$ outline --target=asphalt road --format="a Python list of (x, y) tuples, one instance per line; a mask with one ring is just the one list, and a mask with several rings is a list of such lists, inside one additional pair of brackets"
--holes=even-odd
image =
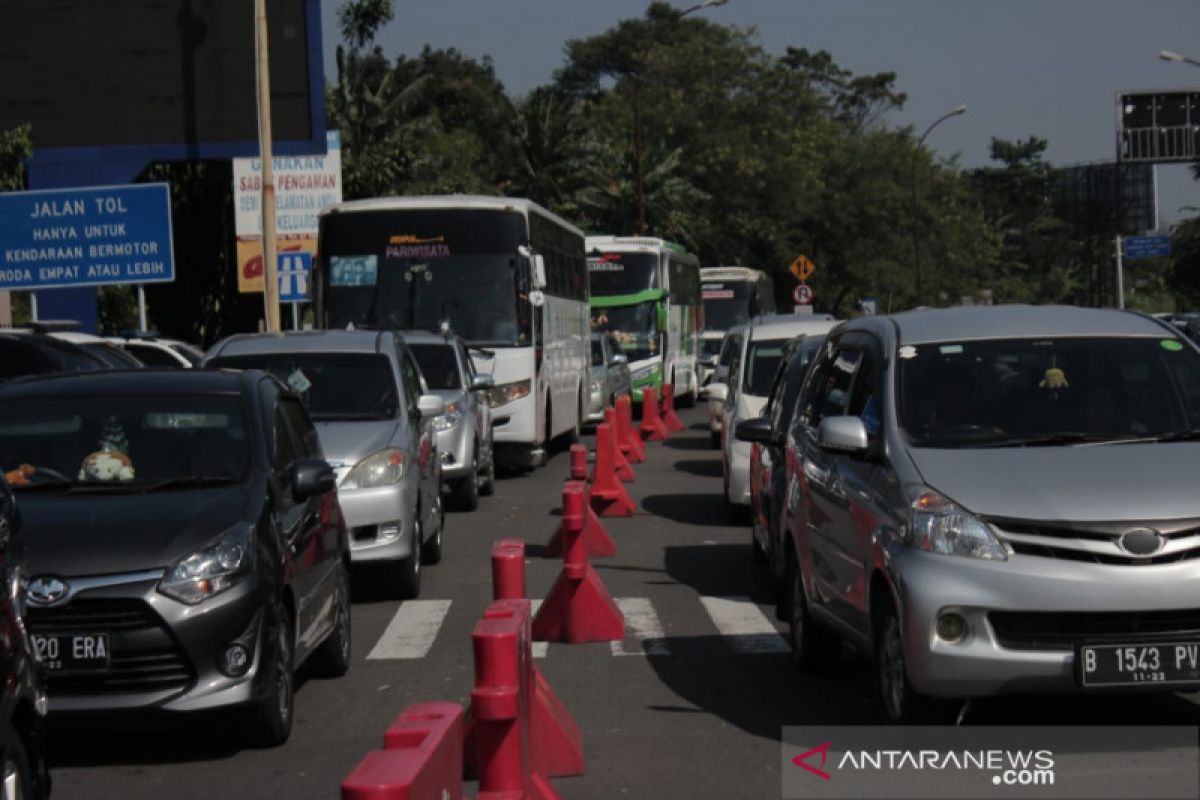
[[(663, 444), (651, 444), (630, 491), (640, 510), (633, 518), (604, 521), (620, 553), (593, 563), (606, 586), (626, 611), (627, 639), (618, 646), (550, 644), (539, 666), (584, 733), (586, 775), (552, 780), (561, 796), (575, 798), (779, 798), (780, 726), (795, 724), (864, 724), (876, 721), (866, 660), (849, 652), (831, 674), (802, 677), (792, 669), (761, 571), (751, 560), (748, 527), (727, 525), (720, 500), (721, 476), (718, 453), (709, 448), (702, 407), (682, 413), (691, 428)], [(432, 700), (467, 702), (473, 679), (470, 633), (491, 596), (490, 551), (494, 539), (518, 537), (527, 540), (527, 583), (531, 598), (544, 598), (562, 565), (544, 555), (544, 546), (554, 530), (569, 458), (561, 451), (541, 471), (502, 478), (477, 512), (448, 514), (442, 564), (424, 570), (421, 598), (404, 604), (389, 598), (375, 575), (355, 574), (353, 667), (345, 678), (301, 680), (291, 741), (276, 750), (241, 749), (224, 717), (115, 726), (99, 720), (93, 729), (51, 727), (51, 756), (55, 798), (334, 798), (341, 780), (368, 749), (376, 748), (390, 720), (410, 703)], [(965, 723), (1099, 724), (1103, 723), (1200, 724), (1195, 696), (1011, 698), (973, 704)]]

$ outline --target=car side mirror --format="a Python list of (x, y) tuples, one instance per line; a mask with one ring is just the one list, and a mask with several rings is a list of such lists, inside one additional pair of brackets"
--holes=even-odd
[(292, 493), (295, 500), (300, 501), (332, 491), (336, 488), (336, 477), (333, 469), (327, 462), (321, 459), (304, 459), (294, 462), (292, 469)]
[(487, 390), (493, 388), (495, 384), (494, 377), (489, 374), (481, 374), (475, 374), (471, 381), (470, 386), (471, 391), (478, 391)]
[(723, 403), (727, 397), (728, 389), (727, 385), (724, 383), (713, 382), (708, 389), (708, 397), (712, 400)]
[(617, 353), (610, 358), (609, 365), (628, 365), (628, 357), (622, 353)]
[(430, 394), (420, 395), (418, 402), (418, 409), (422, 418), (428, 419), (436, 417), (445, 413), (445, 402), (443, 398), (439, 396)]
[(766, 417), (756, 417), (751, 419), (744, 420), (738, 423), (735, 429), (735, 437), (740, 441), (772, 445), (771, 426), (770, 420)]
[(867, 454), (869, 447), (868, 434), (861, 419), (856, 416), (835, 416), (822, 419), (817, 428), (817, 444), (824, 451), (860, 456)]

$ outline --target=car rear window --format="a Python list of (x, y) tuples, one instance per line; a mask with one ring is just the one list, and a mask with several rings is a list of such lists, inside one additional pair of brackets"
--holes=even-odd
[(752, 341), (749, 346), (745, 369), (744, 392), (749, 395), (764, 397), (768, 395), (774, 378), (783, 356), (784, 348), (789, 340), (783, 339)]
[(456, 357), (453, 346), (446, 344), (409, 344), (410, 348), (416, 358), (429, 390), (450, 390), (462, 388)]

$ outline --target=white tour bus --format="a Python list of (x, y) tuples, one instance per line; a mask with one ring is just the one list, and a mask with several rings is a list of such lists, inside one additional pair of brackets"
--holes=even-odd
[(653, 387), (659, 394), (664, 383), (671, 382), (683, 406), (693, 403), (699, 390), (699, 340), (702, 321), (698, 259), (678, 244), (651, 237), (588, 236), (586, 242), (590, 273), (592, 330), (613, 333), (629, 361), (632, 399), (641, 403), (643, 389)]
[(439, 330), (447, 327), (467, 340), (477, 372), (492, 375), (496, 386), (488, 391), (497, 456), (510, 464), (532, 466), (544, 463), (549, 440), (564, 434), (577, 435), (586, 410), (590, 362), (588, 274), (582, 231), (527, 199), (455, 195), (382, 198), (345, 202), (322, 212), (314, 280), (318, 324), (324, 328), (413, 329)]
[(701, 290), (704, 312), (704, 326), (701, 345), (701, 384), (706, 387), (711, 378), (724, 335), (729, 330), (758, 316), (774, 313), (776, 308), (773, 284), (769, 276), (761, 270), (737, 266), (704, 267), (700, 270)]

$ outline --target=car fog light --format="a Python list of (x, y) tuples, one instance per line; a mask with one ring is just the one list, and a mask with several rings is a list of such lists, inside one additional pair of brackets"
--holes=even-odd
[(225, 648), (220, 657), (220, 671), (230, 677), (240, 677), (246, 673), (250, 665), (250, 655), (246, 646), (240, 643), (233, 643)]
[(401, 534), (400, 526), (396, 525), (380, 525), (376, 543), (384, 543), (394, 541), (400, 538)]
[(939, 638), (951, 644), (957, 643), (964, 639), (968, 630), (968, 623), (961, 615), (954, 613), (947, 613), (937, 619), (936, 632)]

